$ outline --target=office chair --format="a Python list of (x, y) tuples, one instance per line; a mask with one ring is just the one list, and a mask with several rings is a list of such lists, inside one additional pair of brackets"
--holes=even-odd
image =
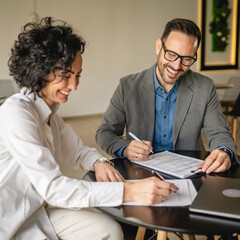
[[(234, 105), (232, 110), (230, 111), (226, 111), (225, 110), (224, 115), (229, 116), (233, 117), (231, 119), (232, 132), (234, 140), (236, 141), (237, 127), (237, 119), (240, 115), (240, 91), (239, 91), (237, 99)], [(240, 86), (240, 83), (239, 84)]]
[(13, 81), (9, 79), (7, 79), (1, 80), (0, 78), (0, 106), (7, 98), (15, 93), (16, 93), (16, 91), (14, 87)]
[(223, 97), (220, 101), (222, 107), (224, 107), (226, 111), (229, 111), (229, 108), (234, 106), (234, 104), (237, 98), (240, 91), (240, 77), (238, 76), (233, 76), (229, 78), (228, 83), (229, 84), (233, 84), (233, 88), (229, 88), (225, 89)]

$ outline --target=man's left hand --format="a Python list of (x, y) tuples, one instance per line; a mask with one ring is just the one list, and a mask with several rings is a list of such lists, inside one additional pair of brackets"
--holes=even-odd
[(207, 173), (208, 174), (212, 172), (216, 172), (215, 173), (219, 172), (223, 172), (227, 170), (231, 167), (231, 161), (228, 154), (225, 152), (219, 149), (215, 149), (205, 160), (203, 163), (198, 166), (198, 168), (202, 168), (202, 171)]
[(99, 162), (94, 165), (94, 167), (96, 179), (99, 182), (122, 182), (126, 181), (124, 179), (118, 171), (112, 167), (109, 163), (105, 162)]

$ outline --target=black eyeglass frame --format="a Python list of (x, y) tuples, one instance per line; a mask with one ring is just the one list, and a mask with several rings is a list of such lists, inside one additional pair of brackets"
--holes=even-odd
[[(190, 56), (182, 56), (175, 52), (170, 50), (166, 50), (166, 48), (164, 47), (166, 47), (164, 42), (163, 41), (164, 40), (161, 40), (162, 42), (162, 47), (164, 51), (164, 58), (168, 61), (173, 62), (177, 60), (179, 57), (181, 60), (181, 64), (184, 66), (190, 67), (191, 66), (196, 62), (197, 58), (197, 52), (195, 53), (196, 57), (195, 58)], [(166, 54), (167, 52), (175, 54), (177, 56), (174, 60), (170, 60), (166, 58)], [(194, 61), (189, 65), (183, 64), (183, 58), (186, 58), (184, 57), (192, 59)]]

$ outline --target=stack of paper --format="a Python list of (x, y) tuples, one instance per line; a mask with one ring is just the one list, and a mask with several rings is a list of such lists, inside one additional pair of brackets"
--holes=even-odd
[(165, 152), (156, 153), (151, 155), (152, 159), (151, 160), (143, 161), (130, 161), (133, 163), (141, 165), (167, 174), (170, 175), (180, 178), (186, 178), (194, 175), (202, 171), (201, 170), (201, 169), (196, 168), (202, 163), (202, 160), (190, 157), (185, 156), (167, 151), (163, 151)]

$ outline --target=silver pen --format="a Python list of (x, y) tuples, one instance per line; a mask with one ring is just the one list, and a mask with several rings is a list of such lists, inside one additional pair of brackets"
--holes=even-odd
[[(145, 143), (132, 133), (130, 132), (129, 131), (129, 135), (134, 139), (137, 141), (142, 143), (146, 145)], [(151, 150), (150, 152), (153, 153), (155, 153)]]
[(153, 170), (152, 169), (152, 174), (153, 174), (161, 180), (164, 181), (166, 180), (157, 172)]
[[(162, 181), (165, 181), (164, 177), (161, 175), (156, 171), (152, 170), (152, 174), (154, 175)], [(172, 192), (176, 193), (176, 191), (174, 191)]]

